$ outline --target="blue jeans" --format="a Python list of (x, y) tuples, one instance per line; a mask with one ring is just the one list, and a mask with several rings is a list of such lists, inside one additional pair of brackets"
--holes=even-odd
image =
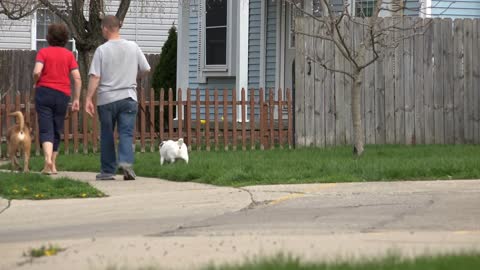
[(35, 95), (35, 106), (38, 118), (39, 134), (39, 138), (41, 145), (45, 142), (51, 142), (53, 145), (53, 151), (57, 152), (59, 147), (61, 135), (64, 127), (64, 122), (68, 107), (70, 97), (59, 91), (45, 87), (37, 87)]
[(110, 174), (115, 174), (117, 169), (117, 163), (114, 136), (114, 130), (116, 125), (118, 124), (119, 141), (118, 150), (118, 165), (123, 166), (132, 166), (134, 159), (134, 154), (132, 146), (136, 119), (138, 108), (137, 102), (130, 98), (120, 100), (108, 104), (97, 106), (99, 118), (101, 126), (100, 142), (101, 148), (101, 173)]

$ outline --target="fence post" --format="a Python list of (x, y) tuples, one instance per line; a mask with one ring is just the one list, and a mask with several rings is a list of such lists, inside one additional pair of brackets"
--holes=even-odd
[[(98, 147), (97, 143), (99, 139), (98, 126), (98, 120), (96, 114), (98, 113), (95, 111), (92, 117), (93, 134), (92, 138), (93, 148), (93, 152), (96, 153), (98, 149)], [(96, 104), (96, 95), (94, 95), (93, 100), (94, 104)]]
[(227, 89), (224, 89), (223, 94), (223, 118), (224, 116), (223, 125), (224, 143), (224, 147), (225, 151), (228, 151), (228, 102)]
[(161, 140), (164, 140), (164, 123), (164, 109), (165, 105), (164, 98), (165, 90), (162, 88), (161, 87), (160, 93), (159, 112), (159, 129)]
[(242, 150), (245, 151), (246, 149), (246, 105), (245, 94), (245, 90), (246, 89), (242, 88), (241, 93), (241, 101), (242, 119), (242, 125), (241, 123), (242, 129)]
[(219, 109), (218, 96), (218, 90), (219, 89), (215, 88), (214, 93), (214, 137), (215, 147), (215, 151), (218, 151), (219, 145), (219, 140), (218, 136), (219, 130), (218, 107)]
[(87, 114), (85, 110), (82, 110), (82, 120), (83, 138), (83, 150), (84, 154), (87, 154), (88, 152), (88, 123)]
[(69, 144), (70, 128), (69, 121), (71, 117), (72, 111), (71, 113), (71, 108), (68, 108), (67, 111), (67, 117), (65, 117), (64, 124), (64, 154), (69, 154)]
[(210, 127), (210, 114), (209, 109), (210, 105), (209, 100), (209, 90), (210, 89), (206, 88), (205, 93), (205, 136), (206, 150), (209, 151), (210, 151), (210, 135), (209, 131)]
[(169, 88), (168, 93), (168, 129), (169, 139), (173, 139), (173, 99), (173, 93), (172, 88)]
[(154, 134), (155, 128), (155, 117), (154, 98), (154, 89), (152, 88), (150, 88), (150, 92), (149, 99), (150, 97), (149, 104), (149, 109), (150, 129), (149, 127), (150, 133), (150, 152), (154, 152), (155, 150), (155, 132)]
[(249, 96), (250, 102), (250, 138), (251, 150), (254, 150), (255, 148), (255, 104), (255, 99), (254, 90), (255, 89), (251, 88), (250, 93), (250, 98)]
[(140, 105), (142, 109), (141, 108), (140, 117), (140, 150), (142, 153), (145, 152), (145, 142), (146, 122), (146, 111), (145, 92), (144, 90), (141, 86), (138, 91), (140, 95)]
[(235, 151), (237, 148), (237, 103), (236, 90), (237, 89), (233, 88), (232, 95), (232, 149)]
[(272, 89), (270, 89), (269, 94), (269, 103), (268, 107), (269, 113), (269, 118), (268, 116), (270, 126), (269, 127), (270, 144), (269, 145), (270, 149), (273, 149), (275, 145), (274, 142), (275, 138), (274, 133), (274, 109), (274, 96), (273, 98), (274, 90)]
[(201, 148), (201, 123), (200, 119), (201, 121), (200, 100), (200, 91), (198, 87), (196, 90), (196, 138), (197, 150), (200, 150)]
[(192, 141), (192, 125), (191, 121), (192, 115), (191, 111), (192, 107), (191, 102), (191, 90), (189, 89), (187, 89), (187, 98), (186, 113), (186, 117), (187, 123), (186, 121), (187, 143), (188, 149), (190, 150), (192, 149), (191, 145)]
[(293, 116), (292, 109), (293, 111), (292, 104), (292, 100), (291, 91), (288, 87), (287, 92), (287, 101), (288, 121), (288, 127), (287, 134), (289, 149), (292, 149), (293, 141)]
[(177, 113), (178, 129), (178, 138), (183, 138), (183, 107), (182, 90), (183, 89), (179, 88), (177, 94), (177, 100), (178, 100), (177, 104), (177, 108), (178, 114)]
[(283, 149), (283, 144), (282, 146), (283, 139), (282, 141), (283, 117), (283, 104), (282, 93), (283, 93), (281, 88), (279, 88), (278, 91), (278, 98), (277, 102), (278, 110), (278, 141), (280, 149)]
[(265, 137), (264, 139), (265, 133), (265, 120), (264, 101), (264, 92), (263, 88), (260, 88), (259, 99), (260, 120), (260, 124), (259, 122), (260, 128), (260, 149), (263, 150), (265, 149)]

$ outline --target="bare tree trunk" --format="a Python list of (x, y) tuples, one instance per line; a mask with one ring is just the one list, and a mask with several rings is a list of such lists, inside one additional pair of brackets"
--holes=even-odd
[(353, 134), (354, 138), (353, 142), (354, 144), (353, 153), (360, 157), (364, 150), (364, 130), (362, 122), (361, 105), (361, 94), (363, 81), (362, 80), (362, 71), (358, 70), (354, 70), (353, 73), (354, 81), (351, 88), (351, 93), (352, 99), (351, 110), (353, 126)]
[[(91, 50), (80, 50), (78, 51), (79, 55), (79, 68), (82, 81), (82, 87), (83, 89), (87, 89), (88, 85), (88, 74), (91, 62), (92, 62), (93, 57), (95, 50), (93, 49)], [(82, 99), (84, 98), (83, 97), (86, 93), (86, 91), (82, 91)]]

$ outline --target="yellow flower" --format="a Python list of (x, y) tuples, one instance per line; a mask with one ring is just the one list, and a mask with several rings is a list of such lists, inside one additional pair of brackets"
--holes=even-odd
[(47, 250), (46, 249), (44, 253), (45, 255), (46, 256), (51, 256), (55, 254), (56, 253), (52, 250), (48, 249)]
[(86, 193), (82, 193), (81, 195), (82, 197), (86, 197), (88, 195)]
[(12, 190), (13, 193), (17, 193), (20, 192), (16, 189)]
[(35, 198), (42, 198), (45, 196), (42, 194), (37, 194), (36, 193)]
[(200, 121), (201, 124), (205, 124), (206, 122), (206, 120), (202, 119)]

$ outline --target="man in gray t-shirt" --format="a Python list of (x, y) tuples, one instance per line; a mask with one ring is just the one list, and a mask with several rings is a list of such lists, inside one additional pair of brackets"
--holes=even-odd
[(150, 67), (144, 55), (136, 43), (121, 39), (119, 32), (121, 24), (116, 16), (106, 16), (102, 21), (102, 34), (108, 41), (96, 49), (90, 68), (88, 90), (85, 105), (85, 109), (88, 114), (93, 116), (95, 109), (93, 103), (93, 96), (97, 91), (97, 106), (101, 127), (100, 143), (101, 147), (101, 172), (96, 176), (97, 180), (114, 180), (117, 168), (117, 160), (115, 148), (114, 133), (115, 126), (118, 125), (119, 140), (118, 151), (118, 167), (123, 170), (124, 180), (135, 180), (135, 174), (133, 170), (134, 155), (132, 146), (135, 123), (138, 108), (136, 88), (136, 79), (150, 72)]

